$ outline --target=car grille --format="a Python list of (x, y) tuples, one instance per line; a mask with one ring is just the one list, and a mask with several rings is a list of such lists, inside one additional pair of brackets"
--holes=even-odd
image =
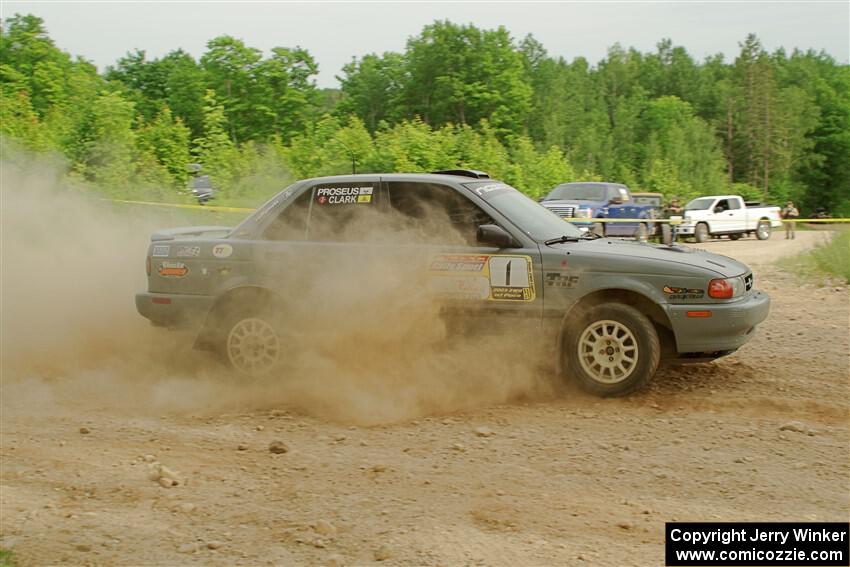
[(744, 278), (745, 288), (746, 291), (750, 291), (752, 289), (753, 285), (753, 274), (751, 273), (747, 273)]
[(547, 206), (548, 209), (560, 216), (564, 218), (574, 218), (575, 207), (561, 206)]

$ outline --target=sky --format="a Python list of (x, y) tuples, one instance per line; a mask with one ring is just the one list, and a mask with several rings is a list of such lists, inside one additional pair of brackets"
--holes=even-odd
[(227, 33), (266, 53), (273, 47), (305, 47), (320, 65), (316, 81), (319, 87), (337, 87), (341, 68), (355, 56), (389, 51), (402, 52), (409, 37), (418, 35), (426, 24), (443, 19), (488, 29), (504, 25), (518, 41), (530, 32), (553, 55), (570, 60), (581, 55), (593, 64), (604, 58), (608, 48), (616, 43), (648, 52), (664, 37), (685, 48), (698, 60), (720, 52), (731, 62), (748, 33), (755, 33), (769, 52), (782, 47), (790, 53), (793, 48), (823, 50), (844, 64), (850, 60), (850, 1), (756, 2), (733, 1), (693, 2), (451, 2), (228, 2), (0, 1), (0, 17), (5, 18), (17, 13), (29, 13), (43, 18), (50, 36), (59, 48), (92, 61), (101, 71), (135, 48), (145, 50), (149, 58), (160, 57), (180, 47), (197, 58), (203, 54), (207, 40)]

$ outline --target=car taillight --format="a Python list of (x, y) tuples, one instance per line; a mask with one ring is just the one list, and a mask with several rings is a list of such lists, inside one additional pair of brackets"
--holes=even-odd
[(147, 255), (146, 260), (146, 275), (149, 276), (151, 275), (151, 257)]
[(708, 289), (708, 295), (713, 298), (720, 299), (728, 299), (734, 297), (734, 286), (726, 279), (714, 279), (709, 282)]

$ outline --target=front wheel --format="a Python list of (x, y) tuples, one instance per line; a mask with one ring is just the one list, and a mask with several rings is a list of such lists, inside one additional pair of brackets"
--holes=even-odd
[(700, 243), (704, 243), (708, 240), (710, 235), (709, 230), (707, 224), (703, 223), (699, 223), (695, 228), (694, 235), (696, 242)]
[(636, 233), (636, 237), (638, 241), (642, 242), (646, 242), (648, 239), (648, 235), (649, 231), (646, 223), (640, 223), (637, 229)]
[(604, 223), (596, 222), (591, 229), (592, 233), (598, 236), (603, 237), (605, 236), (605, 227)]
[(660, 343), (657, 332), (649, 319), (634, 307), (617, 303), (597, 305), (584, 312), (574, 324), (569, 321), (561, 356), (566, 357), (566, 366), (582, 388), (589, 392), (602, 397), (627, 395), (644, 387), (654, 375), (658, 367), (660, 358)]
[(757, 226), (756, 232), (756, 236), (758, 240), (765, 240), (769, 239), (771, 234), (770, 225), (769, 221), (760, 221)]

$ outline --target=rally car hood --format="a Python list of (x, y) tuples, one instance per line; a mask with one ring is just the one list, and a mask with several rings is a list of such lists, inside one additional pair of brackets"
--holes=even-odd
[(732, 277), (744, 274), (750, 271), (746, 265), (729, 257), (686, 246), (676, 245), (672, 246), (609, 238), (600, 238), (595, 240), (557, 244), (555, 247), (584, 252), (594, 255), (616, 256), (661, 261), (697, 267), (715, 272), (724, 277)]

